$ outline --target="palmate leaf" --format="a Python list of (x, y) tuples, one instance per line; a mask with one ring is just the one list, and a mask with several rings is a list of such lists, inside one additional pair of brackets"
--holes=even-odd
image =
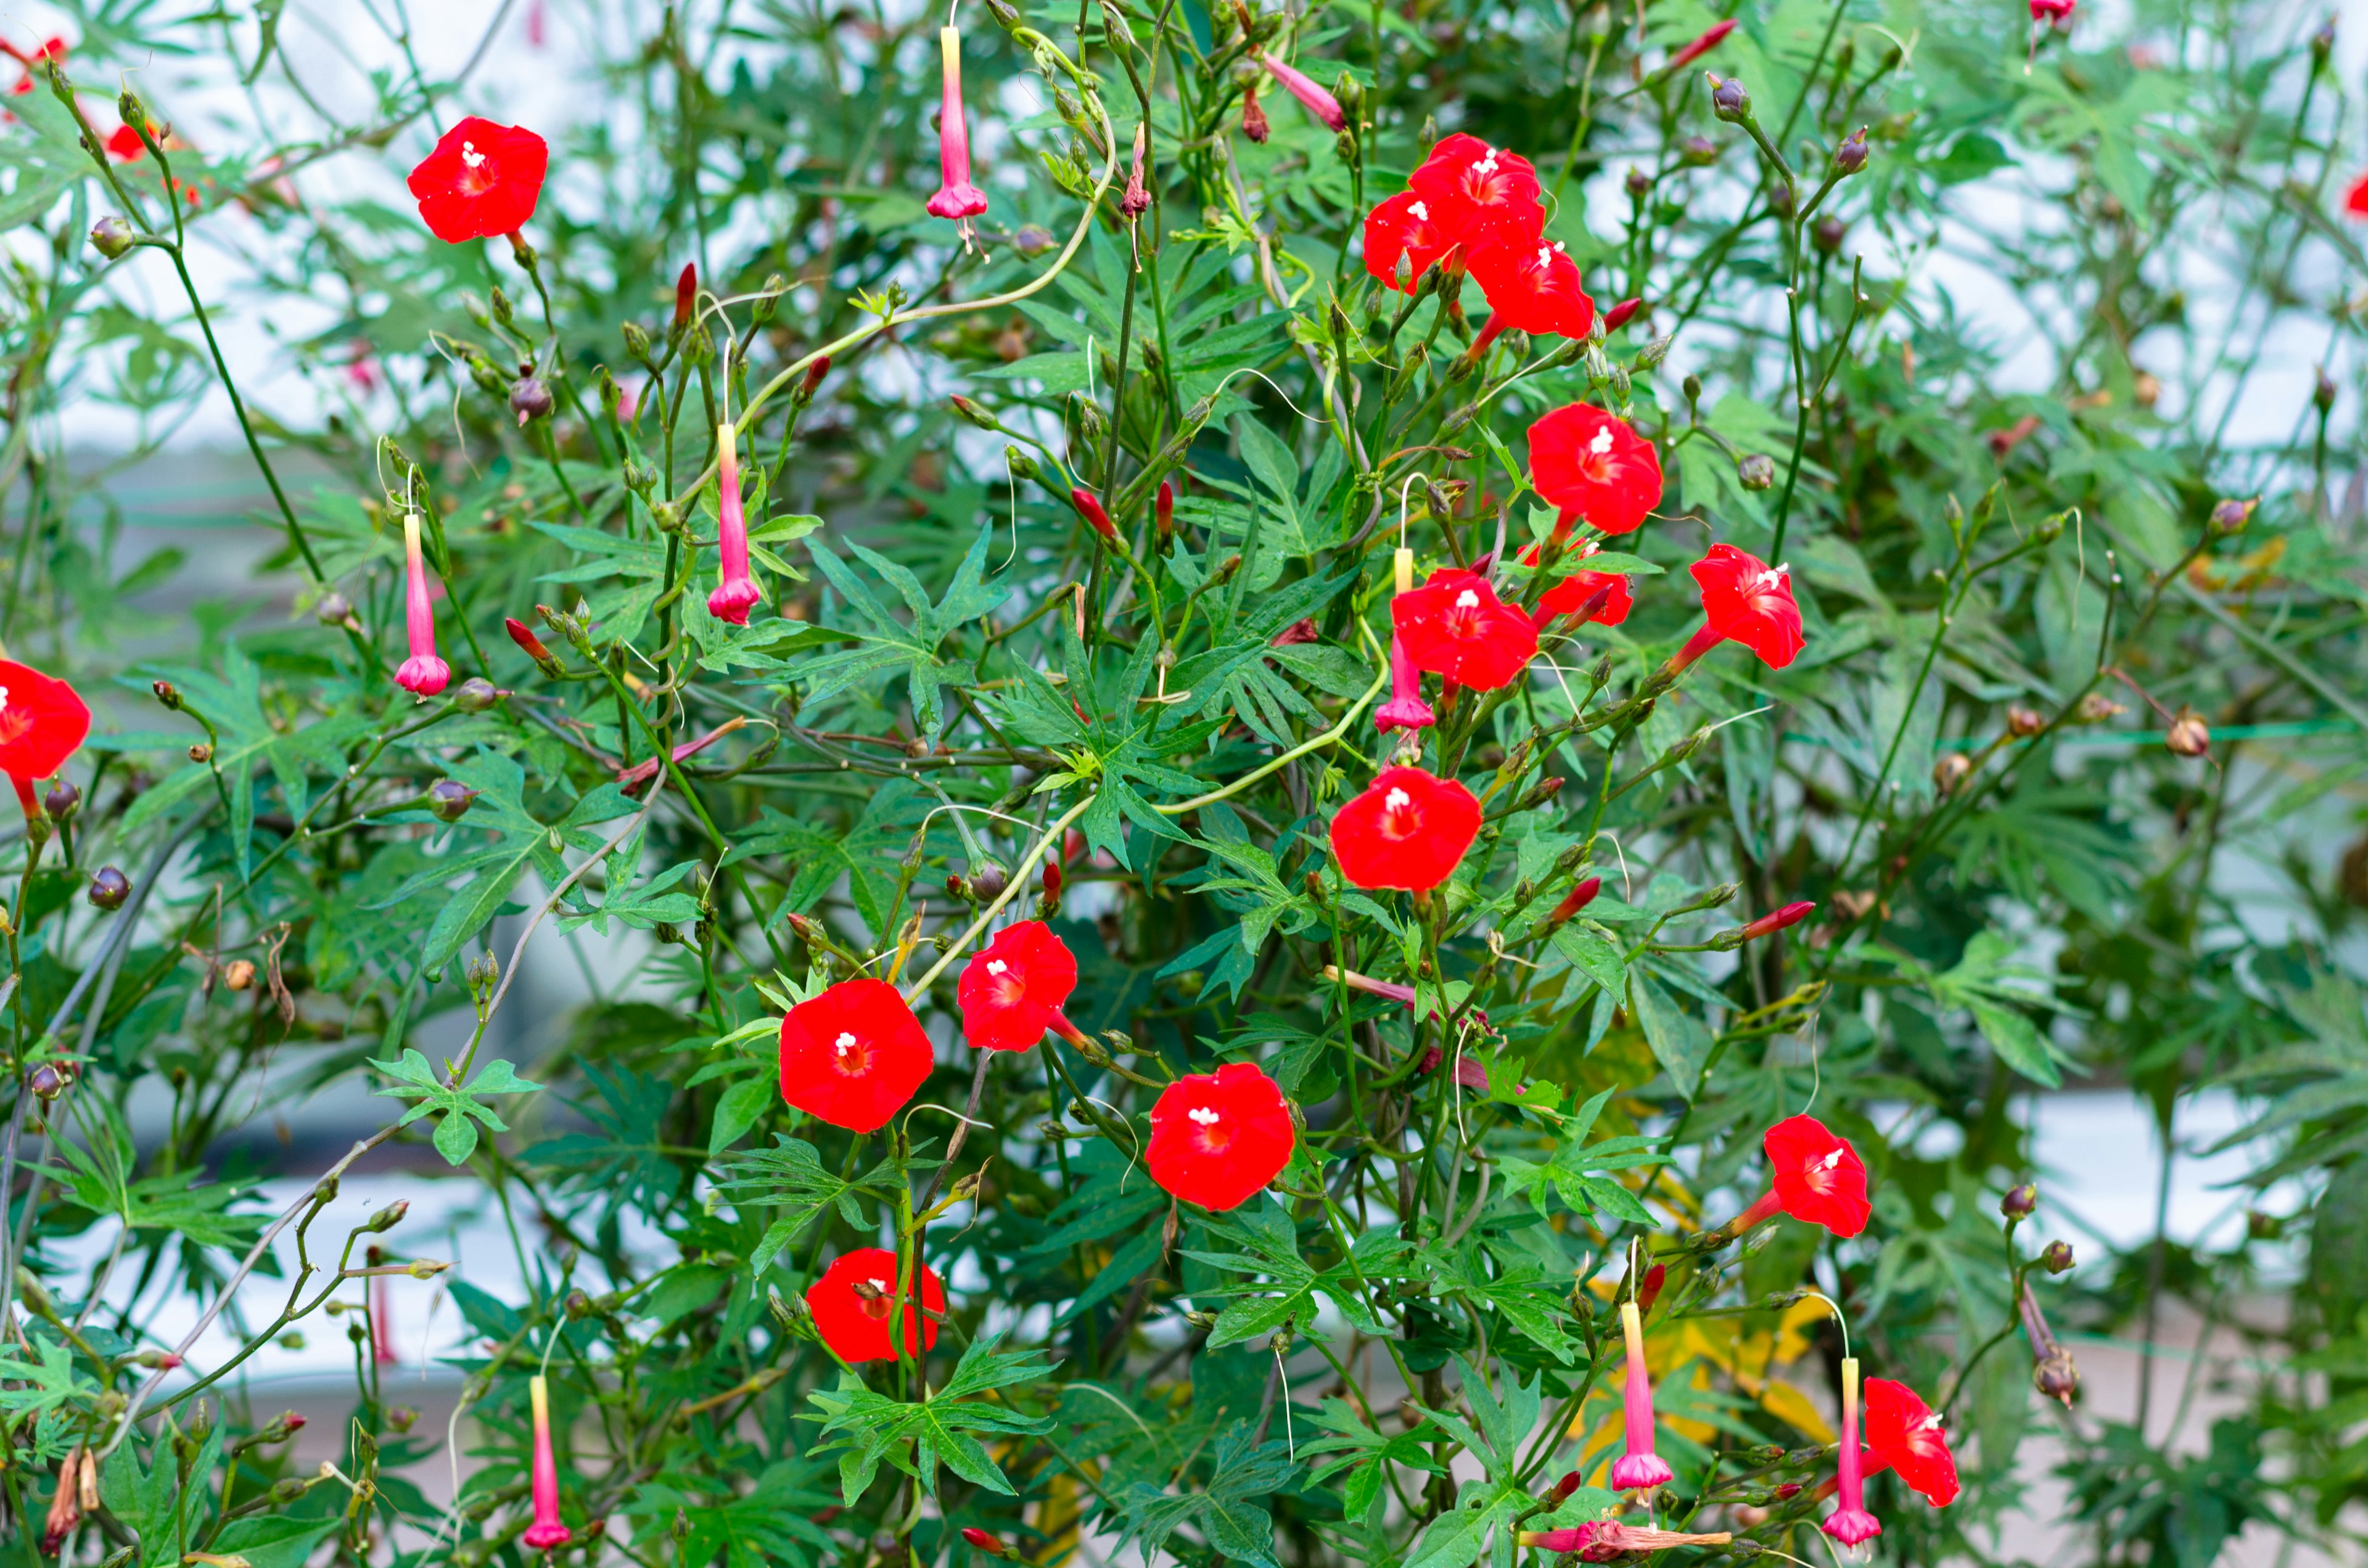
[(1297, 1468), (1283, 1440), (1259, 1444), (1249, 1423), (1235, 1423), (1220, 1437), (1207, 1489), (1176, 1495), (1139, 1482), (1130, 1488), (1119, 1509), (1119, 1550), (1134, 1541), (1148, 1565), (1178, 1529), (1189, 1524), (1199, 1530), (1212, 1550), (1228, 1560), (1251, 1563), (1257, 1568), (1274, 1568), (1273, 1518), (1261, 1503), (1283, 1487)]
[(811, 911), (843, 877), (858, 915), (875, 935), (884, 931), (896, 883), (896, 861), (908, 846), (912, 826), (927, 811), (916, 786), (902, 778), (887, 780), (866, 802), (853, 824), (846, 827), (792, 817), (770, 806), (763, 807), (757, 824), (737, 836), (721, 862), (725, 868), (751, 857), (782, 857), (792, 866), (788, 891), (775, 912), (775, 919)]
[(750, 1269), (761, 1275), (814, 1221), (834, 1210), (859, 1233), (869, 1224), (859, 1199), (868, 1197), (886, 1202), (903, 1178), (894, 1161), (885, 1158), (851, 1181), (828, 1171), (813, 1144), (779, 1132), (772, 1149), (753, 1151), (730, 1162), (718, 1187), (735, 1207), (745, 1210), (769, 1205), (784, 1210), (770, 1223), (750, 1257)]
[(991, 613), (1010, 593), (1001, 583), (983, 583), (986, 553), (995, 533), (991, 527), (981, 530), (962, 559), (941, 600), (932, 603), (918, 579), (908, 569), (861, 545), (848, 546), (864, 566), (897, 591), (912, 619), (901, 623), (864, 580), (817, 539), (807, 541), (814, 561), (860, 624), (848, 629), (861, 641), (856, 649), (808, 657), (794, 665), (799, 678), (807, 683), (807, 700), (820, 700), (872, 677), (905, 674), (920, 733), (933, 743), (944, 730), (941, 687), (971, 680), (973, 666), (968, 660), (941, 660), (937, 650), (956, 631)]
[(721, 1559), (727, 1568), (766, 1568), (781, 1561), (807, 1568), (836, 1554), (828, 1530), (813, 1521), (831, 1506), (828, 1493), (816, 1487), (819, 1467), (809, 1460), (782, 1460), (764, 1468), (747, 1493), (727, 1492), (716, 1494), (685, 1478), (665, 1478), (643, 1485), (625, 1510), (647, 1524), (653, 1534), (666, 1532), (679, 1517), (689, 1528), (681, 1546), (686, 1560), (708, 1564)]
[(396, 1125), (404, 1126), (432, 1113), (440, 1115), (434, 1137), (435, 1146), (450, 1165), (461, 1165), (474, 1152), (478, 1141), (477, 1121), (495, 1131), (508, 1131), (506, 1121), (476, 1097), (483, 1095), (535, 1092), (541, 1085), (518, 1077), (507, 1061), (495, 1057), (464, 1085), (449, 1087), (419, 1051), (406, 1048), (399, 1060), (370, 1062), (370, 1066), (395, 1082), (373, 1090), (373, 1094), (416, 1099)]
[(1001, 1335), (973, 1339), (946, 1385), (916, 1402), (900, 1402), (870, 1391), (853, 1373), (843, 1373), (837, 1390), (811, 1392), (807, 1399), (824, 1413), (821, 1451), (838, 1451), (842, 1500), (850, 1507), (864, 1494), (883, 1461), (916, 1481), (934, 1498), (940, 1464), (972, 1483), (1006, 1495), (1017, 1494), (978, 1436), (1007, 1437), (1046, 1431), (1052, 1425), (1050, 1416), (1037, 1416), (973, 1397), (1042, 1379), (1054, 1365), (1039, 1351), (1000, 1352)]

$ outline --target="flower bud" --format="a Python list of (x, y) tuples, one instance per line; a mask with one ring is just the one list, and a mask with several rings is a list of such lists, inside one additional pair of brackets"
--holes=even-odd
[(1060, 913), (1062, 899), (1063, 875), (1058, 863), (1048, 860), (1042, 872), (1042, 892), (1037, 907), (1039, 919), (1049, 919)]
[(480, 791), (469, 788), (453, 779), (438, 779), (427, 791), (429, 811), (442, 822), (456, 823), (468, 812)]
[(70, 1062), (43, 1062), (33, 1068), (27, 1077), (27, 1085), (37, 1097), (46, 1103), (55, 1101), (75, 1079), (75, 1069)]
[(1258, 100), (1255, 84), (1248, 83), (1245, 85), (1241, 121), (1241, 129), (1244, 135), (1254, 143), (1265, 144), (1270, 136), (1270, 121)]
[(1861, 126), (1848, 136), (1837, 149), (1833, 158), (1833, 167), (1838, 174), (1847, 176), (1861, 171), (1868, 162), (1867, 127)]
[(2192, 757), (2205, 755), (2210, 749), (2210, 733), (2206, 722), (2191, 707), (2182, 707), (2169, 728), (2165, 744), (2171, 752), (2181, 756)]
[(1775, 464), (1771, 456), (1762, 453), (1750, 453), (1738, 459), (1736, 465), (1738, 483), (1747, 491), (1760, 492), (1771, 488), (1775, 479)]
[(1971, 773), (1974, 767), (1971, 759), (1963, 753), (1952, 752), (1942, 756), (1936, 763), (1932, 770), (1932, 777), (1937, 791), (1943, 796), (1951, 794)]
[(984, 430), (996, 430), (1001, 427), (995, 416), (982, 409), (969, 398), (957, 394), (950, 400), (956, 415), (973, 426)]
[(2075, 1262), (2073, 1248), (2068, 1242), (2060, 1239), (2050, 1242), (2043, 1251), (2039, 1261), (2050, 1275), (2060, 1275), (2071, 1269)]
[(673, 312), (670, 324), (670, 334), (677, 334), (688, 327), (693, 319), (698, 291), (698, 278), (696, 262), (689, 262), (679, 272), (676, 282)]
[(181, 694), (171, 682), (160, 678), (152, 681), (152, 692), (160, 704), (169, 710), (178, 711), (182, 706)]
[(1743, 121), (1749, 114), (1749, 101), (1747, 88), (1738, 79), (1718, 77), (1715, 74), (1706, 74), (1712, 91), (1712, 102), (1714, 115), (1720, 120), (1732, 123)]
[(2210, 517), (2211, 524), (2219, 533), (2231, 534), (2239, 531), (2248, 523), (2258, 505), (2258, 498), (2243, 500), (2226, 497), (2215, 504)]
[(2331, 14), (2327, 17), (2309, 40), (2309, 47), (2315, 68), (2323, 67), (2331, 53), (2336, 39), (2336, 17)]
[(340, 592), (332, 590), (316, 602), (313, 611), (317, 622), (323, 626), (343, 628), (358, 625), (352, 603)]
[(1019, 1554), (1011, 1547), (987, 1530), (975, 1527), (964, 1527), (960, 1532), (964, 1541), (979, 1551), (1001, 1559), (1016, 1559)]
[(2312, 400), (2315, 407), (2324, 414), (2331, 408), (2337, 398), (2337, 387), (2327, 373), (2322, 365), (2315, 370), (2315, 382)]
[(131, 890), (128, 881), (120, 870), (110, 865), (103, 867), (93, 876), (87, 893), (90, 903), (101, 909), (111, 911), (120, 909), (127, 900)]
[(807, 371), (792, 399), (794, 406), (802, 408), (810, 403), (831, 368), (832, 358), (826, 355), (816, 359)]
[(494, 706), (505, 693), (483, 676), (471, 676), (456, 688), (451, 699), (454, 705), (464, 712), (481, 712)]
[(2058, 1345), (2037, 1361), (2033, 1370), (2033, 1386), (2045, 1396), (2056, 1399), (2068, 1409), (2077, 1396), (2080, 1381), (2078, 1368), (2069, 1351)]
[(646, 359), (650, 354), (652, 344), (646, 330), (635, 323), (626, 322), (620, 330), (629, 353), (638, 359)]
[(1635, 1301), (1640, 1314), (1649, 1312), (1666, 1281), (1667, 1265), (1656, 1262), (1646, 1270), (1635, 1291)]
[(2083, 697), (2077, 710), (2078, 721), (2084, 723), (2096, 723), (2126, 712), (2126, 708), (2100, 692), (2091, 691)]
[(128, 222), (120, 216), (110, 215), (101, 219), (93, 226), (89, 235), (90, 243), (102, 256), (110, 260), (120, 258), (135, 245), (135, 233)]
[(1636, 315), (1643, 304), (1641, 298), (1634, 297), (1618, 301), (1602, 317), (1602, 326), (1606, 334), (1619, 330)]
[(1716, 163), (1719, 153), (1717, 145), (1705, 137), (1697, 135), (1685, 138), (1679, 145), (1679, 161), (1684, 165), (1696, 167), (1705, 167)]
[(236, 993), (252, 989), (256, 975), (256, 967), (250, 960), (237, 959), (224, 966), (223, 980), (227, 988)]
[(1559, 1506), (1583, 1484), (1583, 1478), (1580, 1472), (1575, 1470), (1564, 1474), (1549, 1491), (1543, 1500), (1549, 1509)]
[(69, 781), (62, 779), (43, 795), (43, 808), (51, 817), (61, 822), (69, 820), (77, 810), (81, 800), (79, 788)]
[(1631, 167), (1624, 179), (1624, 187), (1631, 197), (1640, 201), (1650, 195), (1655, 186), (1654, 177), (1641, 167)]
[(1601, 885), (1600, 877), (1589, 877), (1577, 881), (1557, 903), (1548, 915), (1543, 929), (1550, 931), (1558, 927), (1581, 912), (1600, 892)]
[(523, 374), (512, 384), (508, 397), (508, 404), (521, 428), (532, 420), (548, 416), (552, 411), (554, 401), (549, 389), (540, 379), (530, 374)]
[(1013, 249), (1023, 257), (1031, 258), (1047, 253), (1056, 247), (1058, 242), (1049, 230), (1035, 224), (1025, 224), (1014, 233), (1010, 242)]
[(2023, 1183), (2010, 1189), (2001, 1199), (1999, 1207), (2001, 1214), (2011, 1219), (2026, 1219), (2034, 1212), (2038, 1202), (2038, 1192), (2034, 1183)]
[(1811, 238), (1814, 248), (1829, 256), (1839, 252), (1848, 233), (1848, 226), (1839, 217), (1828, 214), (1817, 220), (1812, 228)]
[(554, 676), (565, 675), (565, 667), (541, 640), (537, 634), (523, 622), (514, 618), (505, 618), (505, 631), (516, 645), (529, 655), (544, 675)]
[(401, 1221), (408, 1212), (408, 1200), (399, 1199), (378, 1211), (366, 1221), (363, 1229), (372, 1233), (383, 1233)]
[(1073, 506), (1097, 534), (1106, 540), (1114, 543), (1119, 540), (1117, 530), (1099, 499), (1089, 491), (1081, 487), (1072, 487), (1070, 496)]
[(1035, 479), (1041, 471), (1034, 458), (1017, 445), (1008, 445), (1005, 453), (1008, 468), (1015, 483)]
[(1758, 918), (1729, 932), (1722, 933), (1713, 938), (1712, 945), (1722, 950), (1730, 949), (1759, 937), (1774, 934), (1800, 923), (1816, 908), (1815, 903), (1804, 901), (1792, 903)]
[(2018, 738), (2026, 738), (2040, 733), (2046, 726), (2046, 719), (2035, 710), (2019, 704), (2009, 705), (2006, 716), (2007, 727), (2010, 734)]

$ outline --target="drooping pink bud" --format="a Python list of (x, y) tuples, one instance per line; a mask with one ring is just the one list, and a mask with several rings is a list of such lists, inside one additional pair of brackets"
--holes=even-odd
[(960, 1532), (963, 1540), (973, 1548), (991, 1556), (1003, 1559), (1014, 1559), (1019, 1553), (991, 1532), (976, 1527), (964, 1527)]
[(1715, 23), (1670, 58), (1664, 69), (1669, 71), (1682, 69), (1717, 46), (1737, 25), (1737, 19), (1730, 17)]
[(940, 29), (942, 87), (940, 124), (941, 187), (927, 204), (927, 210), (936, 216), (962, 222), (966, 231), (968, 219), (988, 210), (987, 195), (971, 182), (971, 163), (962, 97), (961, 68), (961, 37), (957, 28), (948, 25)]
[(678, 275), (675, 293), (675, 303), (672, 325), (677, 333), (690, 324), (698, 289), (696, 263), (686, 263)]
[(1330, 130), (1337, 132), (1347, 127), (1347, 114), (1336, 97), (1308, 76), (1264, 50), (1259, 50), (1258, 60), (1281, 85)]
[(1602, 880), (1599, 877), (1589, 877), (1576, 883), (1557, 904), (1548, 916), (1545, 927), (1550, 930), (1566, 922), (1585, 908), (1600, 892)]
[(421, 542), (419, 514), (406, 510), (404, 520), (406, 581), (406, 623), (408, 656), (399, 667), (395, 678), (398, 685), (423, 699), (439, 693), (450, 682), (450, 666), (437, 654), (433, 608), (430, 601)]
[(1268, 118), (1258, 102), (1254, 83), (1245, 86), (1241, 122), (1242, 132), (1254, 143), (1264, 144), (1270, 136), (1270, 126)]
[(762, 600), (762, 592), (751, 575), (749, 551), (736, 460), (736, 437), (729, 423), (718, 426), (719, 464), (719, 553), (721, 560), (721, 581), (707, 599), (708, 611), (718, 619), (745, 627), (750, 608)]
[(1848, 1357), (1841, 1362), (1842, 1382), (1841, 1413), (1839, 1449), (1839, 1507), (1821, 1523), (1821, 1529), (1838, 1544), (1838, 1554), (1845, 1562), (1862, 1563), (1871, 1561), (1873, 1552), (1864, 1544), (1882, 1533), (1880, 1522), (1864, 1508), (1859, 1424), (1859, 1361)]
[(550, 1551), (572, 1541), (573, 1530), (561, 1520), (557, 1474), (550, 1423), (547, 1377), (538, 1373), (529, 1380), (533, 1443), (530, 1480), (533, 1522), (519, 1539), (529, 1550)]
[(1069, 494), (1074, 506), (1087, 524), (1102, 538), (1112, 542), (1118, 540), (1117, 530), (1099, 499), (1089, 491), (1081, 487), (1073, 487)]
[(1645, 1272), (1635, 1293), (1639, 1314), (1650, 1311), (1666, 1281), (1667, 1268), (1665, 1264), (1655, 1263)]
[(1610, 1483), (1615, 1491), (1646, 1490), (1665, 1484), (1673, 1479), (1673, 1470), (1654, 1452), (1656, 1421), (1638, 1306), (1634, 1301), (1620, 1304), (1625, 1347), (1624, 1427), (1625, 1451), (1611, 1471)]

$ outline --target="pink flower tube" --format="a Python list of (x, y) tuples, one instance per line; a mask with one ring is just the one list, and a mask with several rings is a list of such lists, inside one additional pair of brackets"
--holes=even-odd
[(529, 1381), (533, 1427), (531, 1485), (533, 1522), (519, 1539), (529, 1550), (549, 1551), (570, 1543), (574, 1533), (560, 1518), (558, 1481), (550, 1425), (547, 1377), (538, 1373)]
[(1839, 1506), (1819, 1527), (1838, 1546), (1838, 1554), (1845, 1562), (1862, 1563), (1872, 1561), (1873, 1549), (1865, 1544), (1881, 1534), (1881, 1523), (1864, 1508), (1859, 1417), (1860, 1367), (1856, 1358), (1846, 1358), (1842, 1362), (1841, 1419), (1839, 1447)]
[(1259, 61), (1280, 85), (1329, 129), (1337, 133), (1347, 126), (1347, 115), (1336, 97), (1305, 74), (1262, 49), (1258, 54)]
[(749, 551), (736, 460), (736, 438), (729, 423), (718, 426), (719, 461), (719, 552), (721, 559), (721, 581), (707, 599), (708, 611), (717, 619), (735, 625), (746, 625), (750, 608), (762, 600), (762, 593), (751, 575)]
[(1613, 1491), (1648, 1490), (1671, 1482), (1674, 1471), (1654, 1451), (1656, 1423), (1638, 1305), (1632, 1301), (1621, 1303), (1621, 1315), (1626, 1352), (1624, 1402), (1625, 1453), (1613, 1466), (1609, 1479)]
[(406, 577), (406, 612), (408, 656), (399, 667), (395, 677), (398, 685), (424, 699), (439, 693), (450, 683), (450, 666), (437, 654), (433, 612), (428, 592), (420, 536), (420, 520), (417, 512), (406, 512), (404, 518)]
[(962, 97), (961, 69), (961, 34), (951, 25), (941, 28), (942, 88), (940, 122), (941, 188), (926, 203), (928, 213), (942, 218), (962, 222), (989, 209), (987, 196), (971, 182), (971, 163)]
[[(1417, 730), (1435, 725), (1436, 715), (1420, 693), (1420, 674), (1400, 638), (1394, 633), (1390, 650), (1392, 697), (1374, 714), (1376, 729), (1385, 733), (1397, 729)], [(1395, 594), (1402, 595), (1413, 590), (1413, 551), (1401, 546), (1396, 551), (1394, 564)]]

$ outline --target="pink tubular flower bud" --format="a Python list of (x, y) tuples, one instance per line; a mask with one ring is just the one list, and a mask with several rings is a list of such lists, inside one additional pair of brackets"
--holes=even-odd
[(940, 124), (941, 188), (927, 202), (927, 210), (932, 215), (962, 222), (966, 231), (968, 218), (988, 210), (988, 197), (971, 182), (971, 163), (962, 97), (961, 69), (961, 35), (955, 27), (941, 28), (942, 90)]
[(1839, 1547), (1838, 1554), (1847, 1562), (1861, 1563), (1872, 1560), (1872, 1551), (1864, 1544), (1881, 1533), (1881, 1523), (1864, 1508), (1859, 1424), (1859, 1361), (1849, 1357), (1841, 1362), (1842, 1393), (1839, 1451), (1839, 1506), (1819, 1527)]
[(678, 275), (676, 286), (672, 326), (677, 333), (688, 327), (691, 320), (698, 290), (696, 262), (687, 263)]
[(1665, 1484), (1673, 1480), (1673, 1471), (1654, 1451), (1656, 1420), (1638, 1306), (1632, 1301), (1621, 1303), (1621, 1317), (1625, 1346), (1624, 1426), (1625, 1453), (1613, 1466), (1609, 1480), (1614, 1491), (1646, 1490)]
[(1069, 494), (1074, 506), (1087, 524), (1103, 539), (1114, 543), (1119, 540), (1117, 530), (1099, 499), (1089, 491), (1081, 487), (1073, 487)]
[(1683, 68), (1715, 48), (1737, 25), (1737, 19), (1731, 17), (1715, 23), (1670, 58), (1664, 69), (1673, 71)]
[(529, 1381), (533, 1440), (530, 1478), (533, 1522), (519, 1539), (530, 1550), (550, 1551), (572, 1541), (574, 1532), (560, 1518), (558, 1481), (550, 1423), (547, 1377), (537, 1373)]
[(1793, 903), (1758, 918), (1738, 928), (1730, 936), (1723, 935), (1715, 944), (1723, 948), (1737, 946), (1782, 930), (1800, 923), (1816, 907), (1815, 903), (1804, 901)]
[(1558, 927), (1582, 911), (1600, 892), (1601, 882), (1600, 877), (1589, 877), (1576, 883), (1552, 911), (1546, 922), (1547, 930)]
[(1347, 127), (1347, 115), (1337, 98), (1309, 77), (1268, 51), (1260, 49), (1258, 59), (1283, 88), (1330, 130), (1337, 132)]
[(1391, 642), (1392, 698), (1375, 711), (1374, 721), (1377, 730), (1386, 733), (1395, 730), (1419, 730), (1436, 724), (1436, 715), (1420, 692), (1420, 674), (1400, 638), (1394, 634)]
[(991, 1532), (977, 1527), (964, 1527), (960, 1532), (964, 1541), (980, 1551), (997, 1558), (1011, 1559), (1018, 1557), (1019, 1553)]
[(406, 621), (408, 656), (399, 667), (395, 678), (399, 686), (423, 699), (438, 694), (450, 683), (450, 666), (437, 654), (433, 609), (430, 602), (420, 537), (420, 518), (416, 511), (406, 511), (404, 520), (406, 581)]
[(1603, 321), (1606, 333), (1617, 331), (1634, 318), (1644, 303), (1640, 297), (1632, 297), (1615, 302), (1604, 314)]
[(721, 560), (721, 581), (706, 600), (709, 610), (716, 619), (735, 625), (746, 625), (750, 608), (762, 600), (762, 592), (751, 575), (749, 551), (736, 459), (736, 437), (729, 423), (718, 426), (719, 462), (719, 552)]

